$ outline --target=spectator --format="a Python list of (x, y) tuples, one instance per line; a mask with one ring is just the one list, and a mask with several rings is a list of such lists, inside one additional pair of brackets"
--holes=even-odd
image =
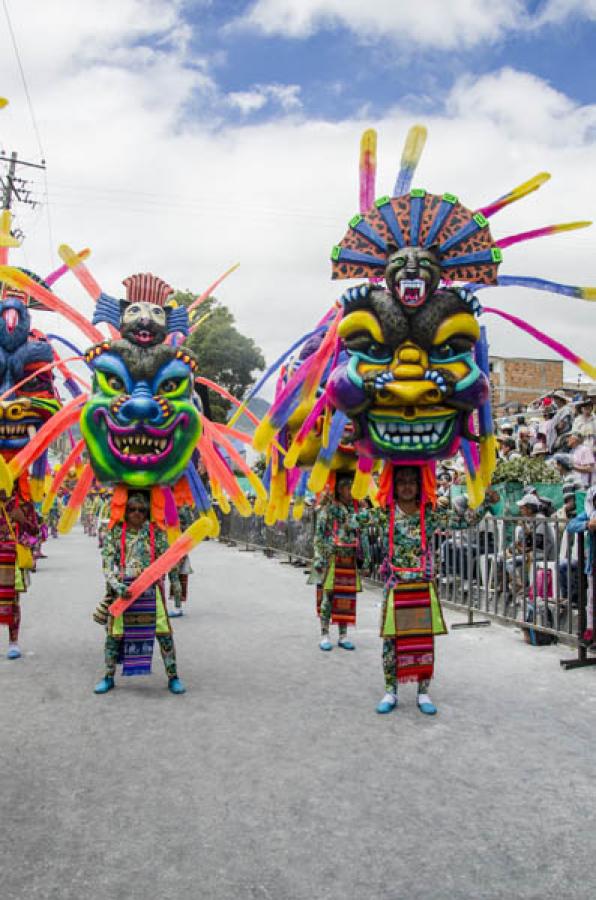
[(532, 569), (533, 561), (543, 563), (556, 560), (556, 541), (551, 527), (543, 516), (539, 515), (540, 501), (536, 494), (526, 493), (518, 503), (519, 512), (525, 521), (516, 527), (514, 555), (506, 563), (506, 570), (514, 587), (517, 582), (517, 570), (525, 571), (525, 580), (528, 581), (528, 576)]
[(580, 475), (574, 469), (573, 460), (571, 454), (567, 453), (556, 453), (553, 458), (562, 481), (564, 494), (567, 487), (570, 491), (581, 490), (582, 486), (582, 481)]
[(510, 461), (521, 458), (521, 454), (516, 449), (516, 442), (514, 437), (505, 434), (498, 437), (497, 440), (499, 444), (499, 457), (505, 461)]
[[(567, 530), (563, 535), (560, 551), (559, 574), (561, 596), (570, 601), (572, 606), (577, 607), (579, 587), (576, 534)], [(560, 527), (565, 528), (577, 515), (576, 492), (572, 484), (563, 484), (563, 505), (557, 512), (556, 516)]]
[(589, 394), (588, 396), (578, 401), (576, 407), (579, 413), (574, 421), (573, 430), (579, 431), (582, 435), (587, 445), (594, 449), (594, 445), (596, 438), (596, 416), (593, 410), (593, 396)]
[(584, 441), (583, 434), (578, 430), (574, 428), (568, 436), (568, 444), (571, 451), (571, 457), (574, 472), (579, 474), (584, 489), (591, 486), (593, 479), (596, 460), (593, 452), (588, 443)]
[(588, 490), (585, 500), (584, 512), (571, 521), (568, 526), (568, 531), (574, 534), (584, 531), (588, 532), (586, 539), (586, 554), (585, 569), (588, 579), (587, 626), (582, 639), (590, 645), (594, 639), (594, 585), (593, 570), (594, 554), (596, 550), (596, 486)]
[(547, 449), (547, 444), (545, 439), (543, 435), (539, 434), (533, 446), (531, 455), (533, 458), (546, 456), (548, 452)]
[(519, 429), (517, 439), (517, 451), (520, 457), (531, 457), (532, 445), (530, 431), (528, 427), (522, 424)]
[(560, 450), (567, 448), (567, 439), (573, 425), (574, 412), (573, 407), (569, 402), (566, 394), (562, 391), (555, 391), (552, 396), (556, 407), (556, 412), (553, 421), (554, 438), (552, 446), (549, 451)]

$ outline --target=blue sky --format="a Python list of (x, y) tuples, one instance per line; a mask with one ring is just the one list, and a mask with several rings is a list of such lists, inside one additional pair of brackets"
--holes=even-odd
[[(210, 57), (220, 88), (227, 93), (248, 91), (252, 86), (272, 83), (299, 85), (303, 111), (307, 116), (344, 120), (365, 108), (372, 117), (381, 116), (400, 100), (419, 110), (435, 111), (442, 106), (454, 83), (464, 74), (479, 76), (506, 66), (533, 73), (579, 103), (590, 103), (594, 100), (596, 25), (579, 7), (555, 22), (532, 28), (509, 28), (499, 36), (482, 40), (477, 43), (446, 48), (383, 39), (382, 35), (362, 41), (348, 26), (331, 23), (323, 24), (308, 35), (295, 37), (248, 28), (230, 29), (229, 23), (246, 15), (255, 5), (254, 0), (228, 0), (207, 4), (191, 2), (184, 6), (184, 15), (193, 28), (192, 46), (200, 54)], [(226, 117), (244, 121), (263, 121), (279, 113), (269, 104), (247, 116), (231, 109)], [(542, 0), (523, 4), (529, 15), (538, 16), (547, 4)]]
[[(36, 211), (17, 210), (17, 223), (27, 236), (14, 261), (43, 274), (56, 267), (56, 246), (63, 242), (92, 249), (91, 270), (108, 293), (119, 294), (122, 279), (134, 271), (153, 271), (177, 287), (200, 292), (234, 262), (241, 268), (217, 290), (244, 330), (259, 343), (270, 362), (319, 319), (345, 286), (330, 280), (329, 253), (357, 209), (358, 139), (365, 128), (378, 129), (378, 196), (391, 190), (404, 136), (415, 121), (428, 125), (429, 137), (415, 180), (416, 187), (457, 194), (473, 209), (545, 169), (554, 176), (544, 188), (494, 217), (495, 238), (555, 222), (596, 218), (596, 109), (595, 96), (596, 0), (290, 0), (52, 0), (11, 0), (9, 5), (48, 166), (47, 181), (33, 174), (33, 194), (43, 203)], [(596, 285), (596, 228), (520, 244), (507, 251), (501, 274), (538, 276), (570, 284)], [(491, 304), (524, 316), (586, 357), (593, 358), (594, 304), (566, 301), (537, 292), (497, 289), (491, 293)], [(1, 92), (11, 103), (0, 115), (0, 146), (34, 161), (41, 155), (8, 34), (0, 24)], [(491, 323), (491, 344), (495, 354), (549, 356), (548, 351), (505, 324)], [(65, 298), (88, 310), (88, 297), (64, 278)]]

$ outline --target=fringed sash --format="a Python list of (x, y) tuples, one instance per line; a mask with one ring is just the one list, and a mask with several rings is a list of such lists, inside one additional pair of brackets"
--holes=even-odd
[[(156, 630), (156, 619), (157, 615), (156, 602), (156, 585), (152, 585), (123, 613), (123, 622), (124, 630), (121, 648), (122, 676), (147, 675), (151, 673), (151, 666)], [(123, 522), (121, 544), (121, 568), (124, 573), (126, 562), (126, 523)], [(155, 558), (155, 548), (154, 525), (150, 523), (150, 547), (151, 563)], [(122, 581), (129, 586), (135, 579), (123, 576)]]
[(10, 626), (15, 625), (15, 619), (18, 614), (18, 599), (15, 587), (16, 565), (16, 541), (1, 541), (0, 546), (0, 623)]
[(434, 644), (431, 599), (431, 583), (422, 582), (404, 582), (397, 584), (389, 591), (385, 604), (381, 633), (381, 637), (396, 640), (396, 673), (398, 682), (420, 681), (432, 678), (434, 667)]

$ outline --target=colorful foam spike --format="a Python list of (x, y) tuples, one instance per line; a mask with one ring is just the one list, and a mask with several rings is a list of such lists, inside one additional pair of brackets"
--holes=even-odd
[(526, 196), (541, 187), (544, 183), (550, 179), (550, 173), (543, 172), (536, 175), (527, 181), (519, 185), (506, 194), (496, 200), (477, 210), (487, 218), (490, 217), (508, 205)]
[(30, 488), (31, 498), (34, 503), (41, 503), (45, 494), (46, 479), (48, 460), (47, 450), (35, 460), (31, 467)]
[(344, 310), (338, 309), (317, 351), (307, 358), (289, 380), (287, 384), (281, 392), (255, 432), (253, 446), (260, 451), (264, 451), (278, 431), (285, 425), (292, 414), (302, 402), (314, 396), (326, 367), (331, 359), (336, 356), (339, 349), (337, 341), (337, 329)]
[(250, 391), (246, 398), (242, 402), (228, 423), (231, 426), (235, 424), (243, 413), (246, 411), (248, 403), (254, 398), (266, 383), (277, 371), (290, 355), (309, 339), (324, 328), (320, 326), (302, 336), (296, 341), (268, 368), (264, 374)]
[[(596, 300), (596, 287), (586, 286), (578, 286), (568, 285), (530, 276), (520, 276), (500, 275), (497, 279), (497, 286), (502, 287), (519, 287), (530, 289), (539, 290), (590, 301)], [(465, 287), (477, 291), (492, 286), (483, 284), (469, 284)]]
[(71, 450), (64, 462), (60, 467), (52, 480), (51, 485), (42, 506), (42, 514), (47, 515), (51, 509), (54, 503), (59, 490), (70, 470), (77, 462), (80, 458), (85, 448), (85, 442), (82, 438)]
[(474, 444), (462, 437), (461, 444), (461, 448), (466, 470), (466, 481), (468, 496), (468, 501), (471, 508), (475, 509), (480, 506), (484, 498), (484, 487), (480, 475), (480, 460), (478, 452)]
[(104, 338), (100, 331), (94, 326), (80, 313), (43, 286), (18, 269), (5, 265), (0, 265), (0, 279), (15, 288), (25, 291), (47, 309), (59, 313), (67, 320), (74, 324), (94, 343), (100, 343)]
[(367, 129), (361, 137), (359, 171), (360, 178), (359, 187), (359, 207), (361, 213), (365, 213), (372, 207), (375, 197), (376, 174), (377, 164), (377, 132), (373, 129)]
[(534, 327), (524, 320), (498, 309), (483, 307), (483, 312), (496, 315), (508, 321), (546, 346), (558, 353), (561, 357), (579, 368), (592, 379), (596, 379), (596, 367), (584, 359), (564, 345)]
[[(64, 264), (44, 278), (45, 283), (49, 286), (51, 286), (65, 274), (69, 271), (70, 268), (68, 264), (64, 263)], [(85, 248), (77, 253), (71, 252), (75, 256), (81, 261), (84, 261), (89, 258), (91, 252), (89, 248)]]
[(406, 137), (401, 159), (400, 168), (393, 191), (393, 196), (398, 197), (408, 193), (411, 187), (413, 177), (425, 146), (427, 135), (427, 130), (425, 126), (419, 125), (414, 125), (410, 129)]
[[(28, 375), (12, 386), (0, 395), (0, 401), (5, 399), (15, 392), (15, 390), (38, 377), (38, 375), (54, 368), (61, 368), (64, 364), (64, 360), (58, 359), (53, 362), (41, 366), (32, 373)], [(83, 381), (88, 390), (90, 386)]]
[(203, 432), (197, 444), (198, 449), (211, 479), (215, 479), (221, 486), (242, 516), (249, 516), (252, 510), (248, 500), (227, 464), (213, 444), (208, 428), (203, 427)]
[(166, 552), (156, 559), (129, 587), (130, 595), (127, 599), (119, 598), (110, 606), (109, 611), (112, 616), (117, 617), (123, 614), (142, 593), (163, 577), (187, 555), (205, 538), (216, 535), (213, 517), (202, 515), (198, 520), (191, 524), (169, 548)]
[[(480, 446), (480, 472), (483, 484), (485, 488), (490, 485), (496, 465), (496, 452), (497, 446), (494, 431), (490, 397), (490, 392), (478, 410)], [(486, 326), (481, 326), (479, 339), (476, 344), (475, 354), (477, 364), (486, 377), (490, 379), (489, 349)]]
[(352, 496), (357, 500), (363, 500), (370, 493), (372, 482), (372, 472), (374, 464), (374, 459), (360, 456), (358, 460), (357, 468), (352, 486)]
[(194, 309), (211, 296), (213, 291), (230, 275), (239, 268), (240, 263), (236, 263), (227, 270), (220, 276), (198, 297), (189, 305), (188, 310), (189, 314)]
[(81, 407), (88, 399), (88, 394), (82, 394), (67, 403), (63, 408), (56, 413), (40, 428), (32, 439), (7, 463), (13, 479), (17, 478), (26, 471), (36, 458), (46, 451), (53, 441), (68, 428), (78, 422)]
[(58, 524), (58, 530), (60, 534), (68, 534), (78, 519), (82, 505), (93, 481), (94, 475), (91, 465), (86, 464), (73, 490), (68, 503), (66, 507), (63, 511)]
[(232, 461), (245, 476), (247, 478), (257, 497), (264, 499), (267, 494), (259, 478), (246, 462), (226, 436), (225, 431), (225, 427), (204, 419), (204, 426), (208, 431), (213, 442), (221, 445), (230, 457)]
[(593, 223), (590, 221), (577, 221), (575, 222), (555, 224), (508, 236), (496, 241), (496, 246), (503, 249), (518, 243), (523, 242), (541, 237), (572, 230), (588, 227)]
[(11, 231), (12, 219), (12, 215), (9, 210), (3, 210), (0, 214), (0, 248), (5, 249), (12, 248), (16, 248), (20, 246), (22, 242), (13, 236)]
[(93, 300), (97, 302), (102, 292), (101, 288), (90, 272), (85, 264), (85, 259), (89, 257), (90, 253), (83, 251), (83, 255), (76, 252), (66, 244), (61, 244), (58, 249), (58, 253), (63, 262), (72, 272)]

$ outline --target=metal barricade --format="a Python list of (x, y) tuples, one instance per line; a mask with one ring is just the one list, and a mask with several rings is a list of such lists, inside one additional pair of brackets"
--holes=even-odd
[[(439, 597), (447, 606), (466, 612), (466, 622), (455, 623), (455, 627), (483, 625), (493, 621), (521, 627), (527, 636), (548, 635), (578, 648), (578, 660), (562, 661), (566, 668), (596, 664), (596, 657), (590, 655), (582, 637), (586, 628), (588, 580), (584, 573), (585, 557), (583, 534), (571, 535), (565, 531), (565, 523), (555, 517), (513, 517), (495, 518), (488, 515), (472, 527), (434, 532), (433, 538), (434, 570)], [(260, 517), (243, 518), (235, 511), (220, 517), (222, 528), (220, 539), (246, 549), (261, 550), (268, 555), (286, 556), (289, 564), (306, 565), (312, 560), (316, 510), (307, 506), (302, 519), (266, 526)], [(371, 558), (370, 583), (381, 585), (379, 570), (387, 547), (381, 524), (374, 522), (366, 526)]]

